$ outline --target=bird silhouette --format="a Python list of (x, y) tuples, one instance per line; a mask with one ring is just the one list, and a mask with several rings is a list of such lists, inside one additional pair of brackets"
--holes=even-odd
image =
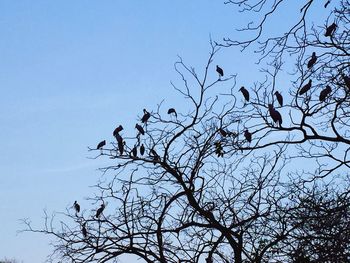
[(316, 53), (314, 52), (313, 51), (312, 55), (307, 64), (307, 66), (309, 69), (316, 63), (317, 59)]
[(133, 157), (137, 157), (137, 148), (135, 145), (131, 152), (133, 156)]
[(146, 123), (149, 119), (151, 115), (146, 109), (143, 109), (143, 114), (144, 112), (143, 118), (142, 116), (141, 121), (142, 123)]
[(274, 122), (275, 123), (277, 123), (281, 128), (282, 121), (282, 117), (280, 113), (274, 108), (272, 104), (268, 104), (269, 111), (270, 115)]
[(343, 74), (342, 75), (343, 79), (345, 84), (350, 91), (350, 77)]
[(274, 94), (276, 97), (278, 102), (281, 107), (283, 106), (283, 97), (277, 90)]
[(73, 207), (74, 205), (74, 208), (77, 214), (78, 213), (80, 212), (80, 205), (76, 202), (78, 201), (75, 201)]
[(103, 205), (102, 203), (99, 209), (97, 209), (95, 217), (98, 218), (99, 218), (103, 211), (105, 207), (104, 203)]
[(308, 83), (301, 88), (299, 92), (299, 95), (303, 95), (305, 93), (310, 90), (312, 84), (312, 80), (310, 79)]
[(122, 155), (124, 151), (124, 145), (122, 137), (118, 134), (120, 133), (116, 133), (115, 137), (116, 137), (118, 145), (118, 149), (120, 153), (120, 155)]
[(144, 135), (145, 133), (145, 132), (142, 126), (138, 124), (136, 124), (135, 127), (139, 132), (140, 134)]
[(143, 143), (140, 148), (140, 154), (143, 156), (145, 152), (145, 148)]
[(328, 8), (327, 7), (330, 3), (332, 1), (329, 0), (325, 3), (324, 8)]
[(224, 153), (223, 148), (221, 144), (222, 143), (218, 141), (214, 143), (215, 147), (215, 153), (216, 153), (218, 157), (223, 157)]
[(244, 132), (244, 135), (246, 139), (249, 143), (252, 141), (252, 135), (248, 130), (247, 128)]
[(219, 77), (223, 77), (224, 75), (223, 69), (217, 65), (216, 66), (216, 71), (219, 75)]
[(228, 132), (221, 128), (220, 127), (219, 131), (222, 136), (225, 137), (228, 135)]
[(172, 114), (173, 113), (177, 119), (177, 113), (175, 109), (173, 108), (169, 108), (167, 113), (170, 114)]
[(97, 146), (97, 149), (101, 149), (106, 145), (106, 141), (105, 140), (101, 141)]
[(326, 88), (321, 91), (319, 96), (319, 100), (322, 102), (324, 102), (327, 97), (331, 92), (332, 90), (330, 86), (328, 85), (327, 84)]
[(82, 225), (82, 233), (85, 239), (87, 236), (87, 232), (86, 223), (85, 221)]
[(115, 129), (113, 132), (113, 136), (117, 136), (115, 135), (120, 133), (119, 132), (123, 130), (123, 126), (121, 125), (120, 125), (116, 128)]
[(248, 90), (244, 88), (246, 87), (242, 86), (240, 89), (240, 90), (244, 97), (246, 101), (249, 101), (250, 96)]
[(333, 22), (331, 25), (326, 28), (325, 36), (328, 37), (332, 36), (334, 32), (336, 29), (337, 25)]

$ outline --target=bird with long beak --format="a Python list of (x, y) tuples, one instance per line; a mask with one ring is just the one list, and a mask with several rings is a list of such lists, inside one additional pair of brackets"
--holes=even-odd
[(309, 91), (312, 85), (312, 80), (310, 79), (308, 83), (301, 88), (299, 92), (299, 95), (302, 95), (308, 91)]
[(312, 55), (307, 64), (307, 66), (309, 69), (316, 63), (317, 59), (316, 53), (314, 52), (313, 51)]
[(336, 29), (337, 25), (334, 23), (331, 24), (331, 25), (326, 28), (325, 36), (328, 37), (332, 36), (334, 32)]
[(244, 132), (244, 135), (246, 139), (250, 144), (252, 140), (252, 135), (248, 130), (247, 128)]
[(105, 140), (101, 141), (97, 146), (97, 149), (101, 149), (106, 145), (106, 141)]
[(325, 88), (320, 92), (319, 99), (322, 102), (326, 101), (325, 100), (331, 92), (332, 90), (330, 86), (328, 85), (327, 84), (326, 88)]
[(151, 115), (146, 109), (143, 109), (143, 114), (144, 112), (143, 118), (142, 116), (141, 121), (142, 123), (146, 123), (149, 119)]
[(73, 205), (76, 212), (77, 213), (81, 212), (80, 211), (80, 206), (77, 202), (76, 200)]
[(123, 130), (123, 126), (121, 125), (120, 125), (116, 128), (115, 129), (113, 132), (113, 136), (117, 136), (115, 135), (120, 133), (118, 132), (121, 132)]
[(274, 94), (276, 97), (278, 102), (281, 107), (283, 106), (283, 97), (277, 90)]
[(270, 115), (274, 122), (275, 123), (277, 123), (281, 128), (282, 121), (282, 117), (280, 113), (274, 108), (272, 104), (268, 104), (269, 111)]
[(138, 124), (136, 124), (135, 127), (138, 131), (140, 134), (144, 135), (145, 133), (145, 132), (142, 126)]
[(247, 102), (249, 101), (250, 97), (248, 90), (243, 86), (240, 88), (240, 90), (244, 97)]
[(167, 112), (169, 114), (174, 114), (175, 116), (176, 119), (177, 117), (177, 113), (175, 109), (173, 108), (169, 108)]
[(145, 152), (145, 148), (143, 143), (140, 147), (140, 154), (143, 156)]
[(224, 73), (222, 68), (217, 65), (216, 66), (216, 71), (219, 75), (219, 78), (224, 76)]
[(99, 209), (97, 209), (95, 217), (98, 218), (99, 218), (105, 208), (105, 205), (103, 204), (102, 203)]

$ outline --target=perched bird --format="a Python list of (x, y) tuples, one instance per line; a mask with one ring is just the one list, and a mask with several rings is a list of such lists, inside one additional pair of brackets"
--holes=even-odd
[(113, 135), (113, 136), (117, 136), (115, 135), (120, 133), (119, 132), (123, 130), (123, 127), (124, 126), (120, 125), (114, 130)]
[(247, 128), (244, 132), (244, 135), (246, 139), (249, 143), (252, 141), (252, 135), (248, 130)]
[(217, 65), (216, 66), (216, 71), (219, 75), (219, 77), (223, 77), (224, 75), (223, 69)]
[(312, 55), (307, 64), (307, 66), (309, 69), (316, 63), (317, 59), (316, 53), (314, 52), (313, 51)]
[(97, 146), (97, 149), (102, 149), (102, 146), (103, 148), (106, 144), (106, 141), (105, 140), (101, 141)]
[(119, 148), (120, 155), (122, 155), (124, 151), (124, 145), (122, 137), (118, 134), (120, 133), (117, 133), (115, 137), (116, 137), (118, 145), (118, 150)]
[(325, 101), (326, 97), (330, 94), (332, 90), (330, 86), (328, 84), (325, 89), (322, 90), (319, 96), (319, 100), (322, 102)]
[(103, 211), (105, 207), (104, 203), (103, 205), (102, 203), (99, 209), (97, 209), (95, 217), (98, 218), (99, 218)]
[(141, 122), (144, 123), (146, 123), (149, 119), (151, 115), (146, 109), (143, 109), (144, 114), (142, 118), (141, 117)]
[(328, 8), (327, 7), (330, 3), (332, 1), (329, 0), (325, 3), (324, 8)]
[(310, 90), (312, 84), (312, 80), (310, 79), (308, 83), (301, 88), (299, 92), (299, 95), (303, 95), (305, 93)]
[(86, 227), (86, 223), (85, 221), (82, 225), (82, 233), (85, 239), (87, 236), (87, 231)]
[(326, 28), (325, 36), (328, 37), (332, 36), (334, 32), (336, 29), (337, 25), (333, 22), (331, 25)]
[(145, 152), (145, 148), (143, 144), (142, 144), (140, 148), (140, 154), (143, 156)]
[(77, 214), (78, 213), (80, 212), (80, 205), (76, 202), (78, 201), (75, 201), (73, 207), (74, 205), (74, 208)]
[(240, 89), (240, 90), (244, 97), (246, 101), (249, 101), (249, 97), (250, 98), (248, 90), (244, 88), (246, 87), (242, 86)]
[(224, 153), (223, 148), (221, 144), (222, 143), (218, 141), (214, 143), (215, 147), (215, 153), (216, 153), (218, 157), (223, 157)]
[(177, 113), (175, 109), (173, 108), (169, 108), (168, 112), (166, 113), (171, 114), (173, 113), (177, 119)]
[(272, 104), (268, 104), (269, 111), (270, 115), (274, 122), (274, 123), (278, 123), (278, 124), (281, 128), (282, 121), (282, 117), (280, 113), (276, 110), (275, 109)]
[(139, 132), (140, 134), (144, 135), (145, 133), (145, 132), (142, 126), (138, 124), (136, 124), (135, 127)]
[(222, 136), (225, 137), (228, 135), (227, 131), (223, 130), (225, 129), (220, 128), (219, 131)]
[(347, 75), (342, 74), (342, 78), (343, 78), (345, 84), (350, 91), (350, 77), (346, 76)]
[(273, 94), (276, 96), (277, 100), (281, 107), (283, 106), (283, 98), (281, 94), (277, 91)]
[(137, 157), (137, 148), (135, 145), (131, 152), (133, 156), (133, 157)]

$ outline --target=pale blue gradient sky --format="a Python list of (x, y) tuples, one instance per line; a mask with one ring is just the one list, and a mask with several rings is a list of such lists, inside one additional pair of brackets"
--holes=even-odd
[[(43, 262), (50, 250), (49, 241), (45, 236), (27, 233), (17, 235), (16, 231), (22, 228), (18, 219), (29, 217), (36, 226), (42, 225), (43, 209), (47, 208), (49, 212), (62, 211), (78, 199), (83, 207), (90, 204), (82, 199), (93, 192), (92, 186), (100, 176), (97, 170), (105, 161), (88, 159), (87, 146), (94, 146), (102, 139), (112, 139), (111, 134), (117, 124), (122, 123), (131, 128), (144, 107), (151, 109), (164, 98), (165, 102), (177, 107), (181, 106), (181, 101), (177, 99), (177, 93), (170, 87), (170, 80), (177, 78), (172, 67), (179, 53), (190, 65), (201, 66), (206, 61), (209, 50), (209, 34), (216, 40), (228, 35), (234, 38), (236, 25), (248, 22), (243, 20), (237, 21), (236, 11), (223, 4), (223, 0), (131, 1), (88, 1), (2, 0), (0, 4), (0, 128), (0, 257), (14, 257), (27, 263)], [(251, 66), (246, 70), (248, 64), (238, 51), (231, 50), (218, 55), (216, 62), (224, 68), (225, 72), (233, 74), (241, 71), (241, 80), (251, 79)]]

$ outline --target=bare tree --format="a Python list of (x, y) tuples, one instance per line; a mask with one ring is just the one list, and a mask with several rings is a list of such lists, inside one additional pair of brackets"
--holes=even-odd
[[(349, 123), (350, 84), (349, 61), (349, 1), (339, 1), (331, 10), (326, 24), (308, 26), (306, 20), (315, 1), (309, 0), (300, 6), (300, 19), (285, 34), (262, 41), (259, 50), (263, 67), (264, 80), (242, 88), (236, 86), (236, 77), (214, 63), (216, 52), (226, 51), (222, 46), (240, 46), (244, 49), (262, 38), (266, 21), (287, 1), (265, 1), (242, 0), (226, 2), (239, 5), (246, 11), (261, 14), (263, 18), (257, 27), (248, 26), (247, 30), (258, 33), (247, 41), (225, 39), (223, 44), (212, 43), (208, 61), (200, 72), (189, 66), (181, 59), (173, 65), (181, 80), (171, 84), (185, 100), (187, 108), (175, 109), (161, 102), (154, 110), (144, 109), (133, 130), (124, 130), (121, 124), (113, 131), (113, 139), (99, 143), (97, 148), (89, 148), (96, 158), (111, 158), (111, 165), (101, 169), (104, 178), (96, 186), (99, 192), (92, 200), (96, 210), (70, 208), (59, 218), (46, 214), (45, 228), (35, 228), (26, 219), (27, 230), (53, 235), (55, 240), (52, 258), (75, 262), (116, 262), (121, 255), (132, 254), (148, 262), (349, 262), (348, 236), (349, 222)], [(286, 94), (280, 91), (278, 77), (283, 69), (285, 54), (291, 55), (294, 64), (290, 91)], [(336, 244), (336, 248), (323, 252), (322, 247), (331, 248), (330, 244)], [(264, 12), (271, 2), (272, 8)]]

